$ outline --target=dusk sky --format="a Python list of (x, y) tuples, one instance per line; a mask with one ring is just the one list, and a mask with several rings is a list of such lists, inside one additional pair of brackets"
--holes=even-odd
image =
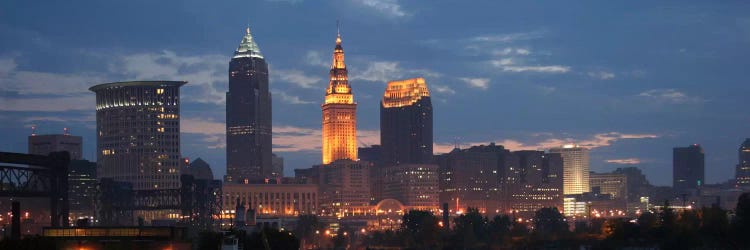
[(714, 183), (733, 178), (739, 144), (750, 135), (750, 3), (746, 1), (681, 1), (616, 4), (609, 1), (418, 1), (378, 0), (318, 1), (304, 0), (268, 1), (241, 1), (7, 1), (0, 4), (0, 151), (25, 152), (32, 124), (38, 125), (37, 134), (62, 133), (64, 127), (84, 138), (84, 158), (96, 161), (94, 94), (87, 88), (104, 82), (140, 80), (188, 80), (181, 93), (182, 156), (207, 160), (218, 179), (225, 174), (225, 95), (229, 61), (248, 24), (270, 67), (270, 86), (273, 98), (274, 153), (285, 157), (286, 176), (320, 162), (321, 110), (336, 33), (336, 19), (340, 20), (343, 43), (351, 83), (358, 108), (358, 134), (361, 146), (379, 143), (379, 103), (388, 80), (425, 76), (433, 101), (436, 153), (448, 152), (456, 140), (463, 147), (494, 142), (512, 150), (547, 148), (573, 142), (591, 148), (591, 171), (603, 172), (626, 166), (639, 166), (653, 184), (672, 185), (672, 147), (701, 143), (706, 153), (706, 182)]

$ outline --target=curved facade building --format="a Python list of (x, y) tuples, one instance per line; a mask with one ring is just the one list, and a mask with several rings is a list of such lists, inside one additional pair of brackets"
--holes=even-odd
[(96, 93), (97, 149), (98, 178), (111, 178), (117, 181), (130, 182), (135, 190), (172, 189), (180, 188), (180, 127), (179, 118), (180, 112), (179, 88), (188, 82), (182, 81), (134, 81), (107, 83), (94, 86), (88, 89)]
[(381, 136), (383, 163), (387, 165), (408, 164), (426, 164), (431, 163), (433, 152), (433, 113), (429, 91), (423, 78), (415, 78), (389, 82), (382, 99), (380, 108)]
[(344, 52), (341, 44), (342, 42), (340, 34), (338, 34), (336, 41), (330, 73), (330, 80), (328, 88), (326, 90), (325, 101), (322, 107), (322, 160), (323, 164), (328, 164), (336, 160), (347, 159), (356, 161), (358, 158), (356, 135), (356, 104), (353, 98), (352, 89), (348, 82), (348, 72), (344, 60)]
[(258, 181), (271, 176), (272, 171), (271, 96), (269, 90), (268, 66), (248, 27), (241, 42), (229, 64), (229, 89), (226, 95), (226, 133), (227, 175), (224, 181), (232, 183), (245, 183)]

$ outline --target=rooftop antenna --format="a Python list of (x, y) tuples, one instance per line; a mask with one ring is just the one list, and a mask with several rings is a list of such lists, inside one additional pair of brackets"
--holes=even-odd
[(70, 135), (69, 130), (69, 128), (65, 127), (64, 130), (64, 134), (65, 136), (69, 136)]
[(32, 131), (31, 136), (36, 136), (36, 130), (37, 126), (36, 125), (32, 125), (31, 127)]
[(454, 137), (454, 149), (460, 149), (460, 138), (458, 137)]
[(337, 27), (337, 36), (341, 37), (340, 36), (340, 21), (337, 19), (336, 23)]

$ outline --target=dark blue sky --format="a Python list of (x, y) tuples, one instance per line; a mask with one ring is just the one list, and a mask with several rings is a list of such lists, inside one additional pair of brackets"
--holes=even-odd
[(340, 19), (347, 64), (358, 107), (358, 126), (361, 144), (378, 144), (378, 103), (388, 80), (425, 76), (433, 97), (436, 149), (445, 152), (457, 139), (464, 146), (495, 141), (512, 149), (543, 149), (565, 143), (577, 143), (591, 147), (591, 170), (606, 171), (625, 166), (640, 166), (654, 184), (671, 184), (672, 147), (700, 143), (706, 152), (706, 174), (709, 184), (733, 178), (739, 144), (750, 135), (748, 67), (750, 59), (750, 4), (743, 1), (698, 1), (615, 3), (608, 1), (550, 2), (504, 1), (419, 1), (379, 0), (320, 1), (257, 1), (61, 1), (4, 1), (0, 6), (0, 151), (24, 152), (31, 124), (39, 125), (38, 133), (61, 133), (63, 127), (70, 127), (73, 134), (84, 136), (84, 156), (95, 161), (94, 102), (88, 87), (102, 82), (157, 79), (190, 81), (182, 91), (182, 155), (206, 159), (218, 177), (225, 173), (224, 132), (224, 93), (227, 87), (227, 64), (248, 23), (270, 66), (276, 152), (286, 158), (287, 173), (320, 162), (320, 112), (336, 31), (336, 19)]

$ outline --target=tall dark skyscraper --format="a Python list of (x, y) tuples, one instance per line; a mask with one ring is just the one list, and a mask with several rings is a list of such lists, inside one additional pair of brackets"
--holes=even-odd
[(750, 186), (750, 138), (747, 138), (739, 148), (739, 162), (736, 168), (736, 182), (738, 186), (742, 187), (746, 187)]
[(408, 164), (423, 164), (430, 163), (433, 153), (433, 114), (429, 91), (423, 78), (409, 79), (389, 82), (381, 102), (380, 112), (381, 132), (381, 142), (383, 150), (383, 161), (385, 165)]
[(271, 96), (269, 90), (269, 84), (268, 67), (266, 62), (251, 34), (248, 27), (246, 33), (229, 64), (229, 90), (226, 94), (226, 112), (227, 174), (224, 181), (230, 182), (241, 183), (251, 180), (259, 180), (270, 176), (272, 168), (272, 149)]
[(673, 186), (675, 193), (679, 195), (684, 194), (690, 194), (692, 190), (696, 189), (704, 185), (705, 177), (705, 158), (703, 149), (698, 144), (694, 144), (687, 147), (678, 147), (673, 149)]

